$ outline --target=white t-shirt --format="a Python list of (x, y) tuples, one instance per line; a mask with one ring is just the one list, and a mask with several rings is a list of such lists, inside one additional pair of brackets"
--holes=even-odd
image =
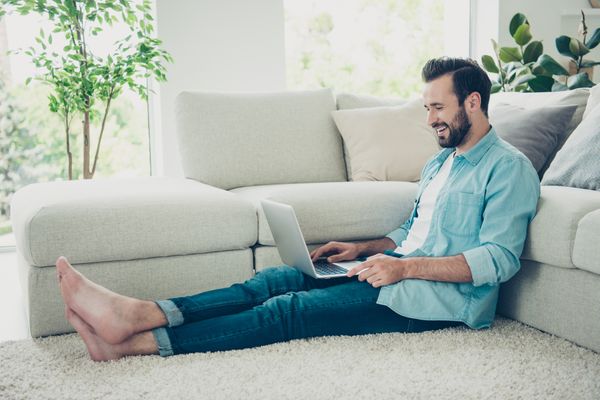
[(453, 164), (455, 153), (452, 153), (445, 161), (438, 172), (424, 190), (417, 206), (417, 216), (414, 218), (412, 226), (405, 240), (393, 251), (405, 255), (411, 253), (422, 246), (428, 234), (437, 198), (440, 191), (446, 182)]

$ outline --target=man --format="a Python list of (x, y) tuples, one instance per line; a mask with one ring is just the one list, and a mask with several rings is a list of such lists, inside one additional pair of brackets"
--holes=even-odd
[(527, 158), (497, 136), (487, 117), (491, 83), (484, 71), (472, 60), (443, 58), (430, 60), (423, 68), (424, 104), (428, 112), (427, 122), (434, 130), (442, 150), (425, 166), (412, 215), (403, 226), (381, 239), (356, 244), (331, 242), (312, 252), (312, 259), (327, 255), (330, 262), (355, 259), (360, 256), (371, 256), (343, 278), (317, 280), (289, 267), (269, 268), (244, 283), (191, 296), (153, 302), (134, 299), (116, 294), (87, 280), (62, 257), (57, 260), (57, 270), (67, 318), (84, 340), (92, 360), (117, 359), (126, 355), (151, 354), (167, 355), (194, 352), (226, 350), (257, 346), (293, 339), (327, 335), (350, 335), (385, 332), (417, 332), (465, 324), (474, 329), (489, 327), (493, 321), (500, 283), (509, 279), (517, 272), (528, 224), (534, 216), (539, 195), (539, 182), (536, 172)]

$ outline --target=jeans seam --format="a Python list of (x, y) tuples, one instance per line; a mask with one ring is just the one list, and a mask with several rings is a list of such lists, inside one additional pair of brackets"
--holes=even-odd
[[(210, 311), (226, 306), (236, 306), (248, 304), (248, 302), (244, 301), (233, 301), (229, 302), (223, 302), (209, 305), (198, 310), (205, 311), (203, 310)], [(297, 292), (294, 290), (286, 290), (280, 287), (279, 289), (269, 293), (269, 296), (263, 296), (257, 300), (258, 304), (257, 305), (261, 304), (273, 297), (286, 294), (292, 292)], [(182, 314), (185, 313), (194, 313), (194, 310), (190, 310), (190, 308), (184, 304), (177, 304), (172, 298), (171, 301), (175, 304)], [(185, 321), (185, 314), (184, 319)]]
[[(281, 314), (276, 315), (274, 319), (269, 321), (263, 325), (255, 328), (248, 329), (231, 332), (230, 334), (226, 335), (222, 335), (206, 338), (193, 338), (189, 340), (182, 341), (181, 343), (186, 344), (201, 342), (207, 342), (214, 341), (220, 339), (224, 339), (258, 330), (265, 327), (271, 326), (279, 322), (286, 316), (290, 314), (299, 310), (299, 308), (294, 308)], [(327, 307), (338, 303), (333, 302), (323, 305), (304, 309), (305, 311), (309, 311), (323, 309)], [(355, 301), (344, 303), (346, 305), (359, 304), (369, 302), (362, 298)], [(367, 299), (370, 300), (372, 303), (372, 299)]]

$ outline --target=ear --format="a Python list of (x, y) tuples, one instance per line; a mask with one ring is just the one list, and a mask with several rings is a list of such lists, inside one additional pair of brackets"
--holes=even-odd
[(473, 93), (469, 94), (465, 100), (464, 106), (468, 111), (473, 112), (480, 110), (481, 106), (481, 95), (477, 92), (471, 92)]

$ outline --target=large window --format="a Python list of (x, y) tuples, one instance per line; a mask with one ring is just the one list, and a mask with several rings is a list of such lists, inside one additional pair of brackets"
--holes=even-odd
[[(49, 33), (53, 29), (42, 17), (35, 15), (24, 16), (13, 14), (0, 18), (0, 225), (0, 247), (14, 245), (10, 221), (10, 198), (15, 191), (29, 183), (68, 179), (68, 167), (64, 123), (56, 113), (50, 112), (48, 104), (49, 86), (34, 80), (25, 85), (27, 78), (34, 76), (37, 72), (30, 58), (24, 54), (6, 54), (7, 50), (23, 49), (34, 45), (34, 39), (41, 29)], [(147, 102), (127, 89), (112, 104), (101, 145), (95, 178), (134, 176), (150, 176), (150, 167)], [(93, 43), (95, 54), (102, 55), (110, 52), (115, 41), (127, 35), (124, 25), (114, 24), (103, 32), (103, 38)], [(82, 177), (81, 157), (82, 137), (82, 124), (77, 118), (72, 121), (71, 147), (73, 151), (73, 179)], [(96, 118), (91, 127), (91, 147), (93, 156), (98, 138), (100, 118)]]
[(323, 87), (331, 87), (338, 91), (409, 98), (419, 94), (422, 85), (419, 71), (427, 59), (444, 55), (467, 56), (469, 49), (469, 1), (462, 0), (285, 0), (285, 20), (287, 84), (290, 89), (305, 89)]

